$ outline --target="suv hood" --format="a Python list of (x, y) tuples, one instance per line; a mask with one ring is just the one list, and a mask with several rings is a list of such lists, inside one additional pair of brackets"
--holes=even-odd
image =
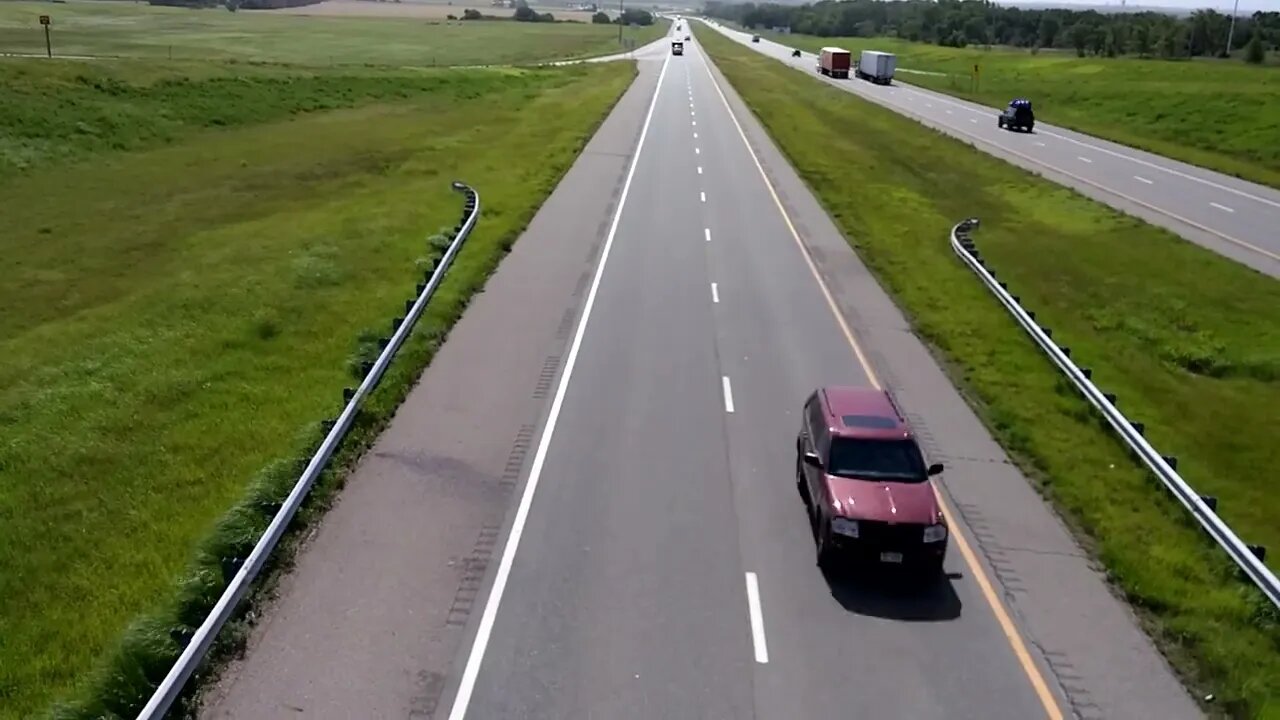
[(840, 503), (839, 513), (847, 518), (907, 523), (932, 524), (938, 520), (939, 509), (932, 482), (906, 483), (854, 479), (827, 475), (826, 480), (831, 496)]

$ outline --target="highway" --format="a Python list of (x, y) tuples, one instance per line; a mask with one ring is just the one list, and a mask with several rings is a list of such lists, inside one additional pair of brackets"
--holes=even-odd
[(851, 78), (841, 81), (816, 74), (816, 56), (805, 51), (799, 58), (790, 57), (793, 48), (763, 38), (752, 44), (751, 34), (701, 20), (702, 24), (752, 49), (964, 141), (1005, 160), (1056, 181), (1119, 210), (1134, 215), (1273, 277), (1280, 277), (1280, 190), (1271, 188), (1038, 121), (1032, 134), (1000, 130), (995, 119), (999, 110), (910, 85), (910, 75), (900, 70), (890, 87)]
[[(372, 452), (360, 464), (249, 642), (247, 657), (229, 670), (201, 707), (204, 718), (607, 719), (794, 719), (848, 717), (975, 720), (1199, 718), (1200, 711), (1070, 535), (992, 439), (740, 100), (692, 41), (683, 56), (638, 52), (639, 77), (468, 310)], [(825, 383), (892, 387), (933, 461), (946, 463), (940, 495), (953, 527), (946, 578), (924, 590), (886, 588), (872, 578), (828, 579), (816, 567), (813, 541), (794, 481), (794, 439), (805, 394)]]

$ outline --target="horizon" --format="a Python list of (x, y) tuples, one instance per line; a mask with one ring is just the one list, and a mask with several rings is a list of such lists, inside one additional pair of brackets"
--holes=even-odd
[[(1175, 9), (1185, 11), (1192, 11), (1202, 9), (1211, 9), (1228, 14), (1232, 12), (1234, 0), (1126, 0), (1125, 5), (1129, 8)], [(1083, 9), (1118, 8), (1122, 3), (1118, 0), (996, 0), (997, 4), (1006, 5), (1041, 5), (1077, 7)], [(1254, 12), (1267, 10), (1268, 0), (1239, 0), (1238, 12), (1243, 16)], [(1280, 10), (1275, 5), (1275, 0), (1271, 0), (1271, 10)]]

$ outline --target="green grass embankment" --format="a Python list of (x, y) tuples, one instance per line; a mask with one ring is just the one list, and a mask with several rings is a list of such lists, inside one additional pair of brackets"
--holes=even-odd
[[(89, 698), (76, 717), (102, 717), (108, 708), (121, 713), (147, 691), (142, 672), (161, 673), (178, 651), (168, 631), (199, 623), (221, 588), (220, 557), (244, 557), (320, 436), (317, 423), (341, 409), (341, 388), (354, 385), (353, 359), (389, 327), (439, 252), (425, 238), (457, 220), (462, 200), (449, 183), (460, 178), (481, 192), (484, 216), (399, 358), (371, 398), (337, 464), (347, 463), (373, 439), (463, 309), (635, 75), (624, 62), (539, 70), (295, 72), (208, 64), (162, 68), (134, 62), (80, 63), (34, 60), (0, 64), (0, 195), (5, 199), (0, 279), (0, 557), (0, 719), (29, 718), (60, 696)], [(332, 472), (318, 489), (322, 496), (335, 486)]]
[[(1280, 189), (1280, 70), (1273, 66), (1251, 66), (1231, 60), (1172, 61), (1131, 58), (1078, 58), (1073, 52), (1045, 51), (1037, 54), (1009, 49), (949, 48), (888, 38), (830, 38), (762, 33), (773, 40), (811, 52), (832, 44), (857, 52), (869, 48), (898, 54), (899, 81), (996, 107), (1004, 107), (1012, 97), (1026, 97), (1033, 101), (1038, 119)], [(975, 82), (973, 68), (976, 63), (980, 69)]]
[[(321, 65), (365, 64), (399, 66), (421, 66), (521, 64), (620, 52), (617, 26), (582, 23), (533, 23), (512, 21), (507, 18), (472, 21), (446, 21), (443, 10), (461, 15), (464, 8), (439, 6), (434, 17), (417, 17), (307, 16), (265, 11), (231, 13), (222, 8), (199, 10), (99, 0), (77, 0), (58, 4), (43, 2), (0, 2), (0, 53), (43, 55), (47, 49), (38, 17), (45, 13), (53, 18), (53, 52), (63, 56), (111, 56), (173, 60), (205, 59)], [(649, 27), (625, 28), (623, 36), (638, 46), (659, 38), (668, 26), (662, 20)], [(486, 6), (483, 13), (509, 16), (511, 11)], [(423, 6), (406, 4), (406, 13)]]
[[(1226, 556), (1211, 543), (1156, 480), (1144, 472), (948, 246), (951, 225), (968, 216), (980, 217), (979, 246), (999, 274), (1107, 391), (1116, 392), (1126, 414), (1145, 423), (1154, 446), (1179, 458), (1181, 472), (1200, 492), (1220, 497), (1220, 513), (1247, 540), (1280, 548), (1280, 502), (1268, 469), (1280, 465), (1280, 446), (1274, 442), (1275, 409), (1280, 406), (1280, 283), (921, 126), (901, 122), (899, 115), (760, 55), (707, 29), (697, 28), (700, 41), (851, 240), (855, 249), (912, 319), (916, 332), (932, 344), (991, 430), (1083, 536), (1191, 686), (1216, 695), (1214, 706), (1243, 719), (1280, 716), (1280, 627), (1275, 611), (1255, 589), (1240, 581)], [(848, 194), (849, 178), (857, 178), (859, 193)]]

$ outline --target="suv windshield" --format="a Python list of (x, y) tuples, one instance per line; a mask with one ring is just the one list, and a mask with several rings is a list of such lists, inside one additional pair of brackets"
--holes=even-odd
[(905, 482), (925, 482), (928, 476), (923, 458), (915, 442), (911, 440), (863, 440), (837, 437), (832, 439), (827, 472), (836, 476)]

